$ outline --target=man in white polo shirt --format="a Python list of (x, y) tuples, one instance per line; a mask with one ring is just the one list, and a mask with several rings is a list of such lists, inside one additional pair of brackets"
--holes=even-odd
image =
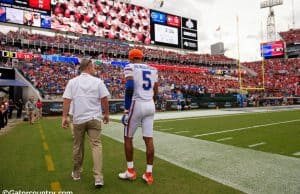
[[(84, 155), (84, 140), (85, 134), (86, 132), (91, 146), (93, 162), (93, 169), (95, 181), (95, 185), (98, 189), (104, 185), (102, 169), (102, 146), (100, 138), (101, 128), (101, 116), (105, 125), (109, 122), (109, 108), (108, 99), (109, 93), (105, 85), (101, 79), (94, 77), (96, 71), (94, 65), (91, 60), (83, 59), (80, 65), (81, 75), (70, 80), (67, 85), (63, 97), (63, 107), (62, 128), (68, 128), (68, 114), (72, 100), (72, 107), (74, 132), (73, 155), (74, 166), (73, 167), (72, 176), (73, 180), (80, 180), (80, 170), (82, 167)], [(102, 116), (102, 108), (104, 113)]]

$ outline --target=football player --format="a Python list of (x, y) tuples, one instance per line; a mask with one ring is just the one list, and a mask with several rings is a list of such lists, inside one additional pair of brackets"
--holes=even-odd
[(134, 166), (133, 157), (133, 137), (139, 125), (141, 125), (143, 138), (146, 146), (146, 157), (147, 163), (146, 172), (142, 176), (143, 180), (145, 180), (147, 184), (153, 184), (153, 179), (152, 172), (154, 155), (153, 132), (153, 126), (155, 110), (155, 97), (157, 96), (158, 86), (158, 80), (157, 69), (142, 63), (143, 57), (143, 52), (138, 49), (131, 49), (128, 56), (130, 63), (124, 69), (124, 74), (126, 79), (125, 102), (125, 110), (122, 118), (122, 122), (124, 125), (124, 142), (125, 154), (127, 162), (127, 171), (118, 174), (120, 179), (135, 180), (137, 176)]

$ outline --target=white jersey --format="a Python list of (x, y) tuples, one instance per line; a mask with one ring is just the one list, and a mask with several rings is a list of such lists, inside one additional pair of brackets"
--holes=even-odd
[(145, 64), (129, 64), (125, 66), (124, 71), (125, 78), (132, 76), (134, 81), (134, 90), (132, 100), (141, 101), (148, 101), (153, 99), (153, 94), (154, 96), (153, 88), (155, 83), (158, 80), (157, 69), (153, 67), (149, 66)]

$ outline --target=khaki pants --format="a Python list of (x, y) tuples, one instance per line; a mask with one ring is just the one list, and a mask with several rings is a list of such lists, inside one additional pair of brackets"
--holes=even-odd
[(38, 108), (37, 111), (37, 115), (39, 116), (37, 116), (40, 120), (42, 117), (42, 108)]
[(68, 121), (72, 136), (74, 139), (74, 132), (73, 119), (73, 115), (69, 115), (68, 117)]
[(33, 124), (35, 120), (34, 115), (35, 112), (33, 111), (29, 111), (27, 112), (28, 118), (28, 120), (30, 124)]
[(95, 180), (103, 180), (102, 165), (102, 144), (100, 139), (101, 127), (101, 122), (97, 120), (90, 120), (90, 121), (80, 124), (74, 124), (74, 133), (73, 154), (73, 162), (74, 160), (73, 172), (75, 176), (79, 176), (80, 174), (80, 170), (82, 167), (84, 156), (84, 142), (85, 132), (87, 132), (88, 137), (90, 144), (92, 152), (93, 164), (93, 171)]

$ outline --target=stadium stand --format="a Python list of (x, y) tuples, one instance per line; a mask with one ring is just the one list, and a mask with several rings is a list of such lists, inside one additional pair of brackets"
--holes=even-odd
[[(280, 96), (287, 96), (285, 95), (294, 96), (299, 95), (300, 88), (299, 84), (300, 78), (299, 80), (300, 70), (300, 58), (293, 58), (291, 59), (271, 59), (265, 60), (264, 68), (265, 74), (264, 73), (265, 85), (265, 91), (271, 95)], [(243, 64), (259, 74), (255, 77), (251, 77), (245, 74), (243, 81), (243, 85), (247, 87), (262, 87), (263, 82), (262, 77), (262, 62), (260, 61), (245, 63)]]
[[(29, 52), (33, 54), (33, 58), (19, 62), (18, 69), (24, 76), (28, 80), (39, 90), (43, 97), (54, 99), (60, 98), (66, 84), (66, 81), (79, 74), (78, 67), (75, 63), (41, 60), (41, 54), (47, 54), (51, 55), (56, 54), (68, 57), (73, 57), (80, 58), (88, 56), (95, 60), (101, 61), (101, 64), (97, 66), (97, 75), (103, 79), (111, 94), (112, 99), (122, 99), (124, 95), (124, 78), (122, 72), (122, 65), (127, 64), (127, 51), (133, 47), (126, 43), (97, 37), (82, 37), (77, 39), (65, 37), (60, 35), (52, 37), (38, 34), (31, 34), (23, 31), (13, 32), (11, 31), (6, 34), (0, 33), (0, 39), (2, 43), (0, 50)], [(227, 93), (238, 92), (240, 87), (238, 79), (239, 75), (235, 60), (222, 55), (196, 54), (183, 54), (179, 52), (160, 49), (151, 48), (144, 46), (138, 46), (145, 54), (145, 58), (146, 62), (159, 69), (160, 91), (162, 99), (177, 99), (176, 92), (180, 90), (196, 96), (200, 94), (223, 94)], [(268, 96), (299, 96), (300, 91), (299, 86), (299, 78), (300, 58), (293, 59), (270, 59), (265, 61), (265, 91)], [(261, 61), (242, 63), (242, 66), (246, 67), (254, 73), (250, 74), (243, 70), (243, 86), (248, 87), (262, 87), (263, 82), (262, 78)], [(8, 60), (1, 66), (10, 66), (11, 62)], [(78, 51), (83, 49), (83, 53)]]
[(298, 42), (299, 44), (300, 40), (300, 29), (291, 29), (291, 30), (284, 32), (280, 32), (279, 34), (286, 43), (287, 44), (295, 43)]

